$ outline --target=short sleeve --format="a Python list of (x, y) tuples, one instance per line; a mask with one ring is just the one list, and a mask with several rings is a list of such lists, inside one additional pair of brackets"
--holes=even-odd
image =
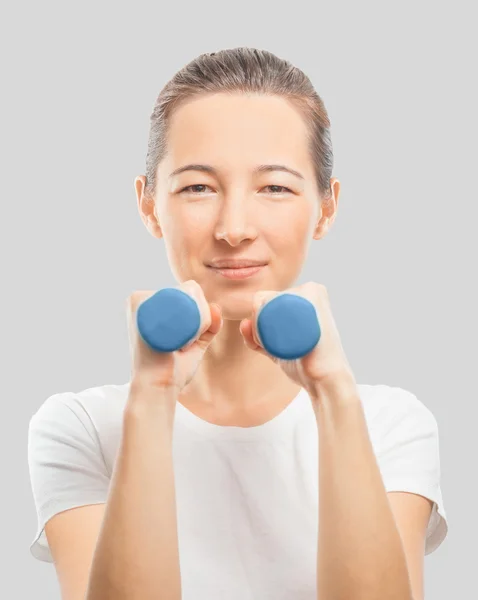
[(95, 429), (87, 414), (74, 399), (74, 394), (67, 392), (50, 396), (30, 419), (28, 433), (28, 461), (31, 485), (37, 516), (37, 531), (29, 549), (34, 558), (47, 562), (54, 562), (44, 530), (45, 523), (57, 513), (79, 506), (106, 502), (110, 480)]
[(426, 535), (425, 556), (438, 548), (445, 538), (448, 530), (447, 518), (442, 498), (438, 425), (433, 413), (412, 393), (400, 388), (392, 388), (393, 392), (388, 401), (384, 404), (382, 409), (387, 416), (383, 418), (384, 428), (382, 432), (377, 458), (387, 492), (396, 491), (403, 491), (418, 494), (432, 500), (433, 506)]

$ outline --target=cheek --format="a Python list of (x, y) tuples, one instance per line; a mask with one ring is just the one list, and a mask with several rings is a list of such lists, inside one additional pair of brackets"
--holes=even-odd
[(281, 224), (276, 223), (276, 227), (268, 227), (268, 233), (267, 237), (271, 244), (278, 254), (286, 253), (289, 251), (294, 251), (299, 254), (307, 248), (310, 225), (308, 219), (302, 217), (297, 219), (297, 215), (291, 215), (286, 219), (282, 220)]
[(197, 250), (204, 247), (204, 245), (211, 235), (211, 225), (210, 221), (190, 213), (185, 212), (175, 221), (173, 235), (174, 243), (178, 250), (184, 253), (189, 253), (193, 255), (197, 254)]
[(209, 216), (203, 211), (178, 209), (174, 210), (170, 209), (167, 214), (165, 237), (169, 238), (173, 246), (177, 248), (186, 246), (191, 247), (202, 243), (202, 238), (209, 233), (211, 225)]
[(168, 220), (167, 229), (164, 234), (164, 240), (167, 247), (168, 260), (179, 280), (192, 278), (191, 269), (195, 260), (200, 261), (206, 244), (211, 234), (211, 228), (210, 223), (190, 212), (186, 211), (177, 211), (176, 214), (170, 216)]

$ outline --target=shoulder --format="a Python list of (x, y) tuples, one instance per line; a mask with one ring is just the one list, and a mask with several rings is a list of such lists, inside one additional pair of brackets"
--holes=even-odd
[(359, 392), (365, 411), (370, 418), (396, 418), (412, 412), (416, 416), (421, 416), (425, 418), (433, 415), (432, 411), (428, 408), (424, 402), (417, 397), (417, 395), (410, 391), (401, 387), (384, 384), (376, 384), (372, 385), (364, 384), (358, 384)]
[(102, 385), (75, 392), (58, 392), (46, 398), (30, 418), (28, 436), (28, 461), (31, 485), (38, 519), (37, 531), (31, 546), (32, 555), (42, 560), (53, 561), (45, 534), (45, 525), (57, 513), (88, 504), (104, 503), (107, 497), (114, 460), (121, 434), (122, 416), (128, 385)]
[(40, 405), (30, 418), (30, 424), (35, 425), (44, 422), (55, 423), (63, 420), (82, 423), (87, 429), (101, 424), (105, 419), (109, 421), (121, 415), (125, 404), (129, 388), (129, 381), (126, 385), (110, 384), (87, 388), (76, 392), (68, 391), (55, 393), (47, 397)]
[(68, 447), (85, 448), (88, 444), (101, 448), (108, 463), (114, 460), (114, 456), (120, 439), (122, 423), (122, 416), (129, 389), (129, 383), (120, 385), (112, 384), (92, 387), (75, 392), (71, 391), (59, 392), (51, 395), (44, 400), (30, 419), (29, 426), (29, 447), (31, 456), (41, 450), (43, 454), (60, 446), (64, 448)]
[(411, 437), (415, 433), (437, 435), (438, 427), (436, 419), (430, 408), (412, 392), (401, 387), (383, 384), (367, 385), (362, 384), (358, 386), (371, 438), (378, 449), (387, 441), (391, 443), (401, 436)]

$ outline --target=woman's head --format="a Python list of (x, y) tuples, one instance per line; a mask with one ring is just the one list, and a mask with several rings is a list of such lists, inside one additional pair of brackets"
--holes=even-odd
[[(302, 71), (267, 51), (248, 48), (236, 48), (200, 56), (180, 70), (160, 93), (152, 114), (145, 176), (136, 177), (135, 184), (141, 215), (151, 234), (163, 238), (172, 271), (178, 282), (194, 278), (202, 286), (208, 301), (221, 303), (225, 319), (241, 319), (249, 313), (251, 296), (256, 290), (281, 290), (292, 286), (300, 273), (311, 241), (323, 237), (335, 216), (340, 184), (336, 179), (331, 179), (333, 160), (329, 120), (323, 103)], [(216, 258), (245, 258), (263, 260), (267, 265), (249, 279), (233, 280), (223, 277), (207, 266)], [(279, 170), (257, 169), (262, 165), (282, 165), (299, 174)], [(207, 169), (186, 170), (176, 175), (171, 174), (186, 165), (207, 165)]]

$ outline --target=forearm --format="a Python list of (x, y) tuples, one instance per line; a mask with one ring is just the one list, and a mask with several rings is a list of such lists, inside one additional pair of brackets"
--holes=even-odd
[(172, 453), (172, 434), (175, 405), (177, 393), (170, 389), (163, 390), (137, 383), (133, 381), (123, 418), (123, 428), (120, 446), (116, 460), (104, 517), (90, 572), (87, 600), (180, 600), (181, 594), (176, 505)]
[(355, 383), (347, 376), (330, 380), (315, 390), (312, 399), (318, 427), (319, 443), (319, 531), (317, 561), (318, 600), (413, 600), (405, 554), (369, 436), (363, 408)]

